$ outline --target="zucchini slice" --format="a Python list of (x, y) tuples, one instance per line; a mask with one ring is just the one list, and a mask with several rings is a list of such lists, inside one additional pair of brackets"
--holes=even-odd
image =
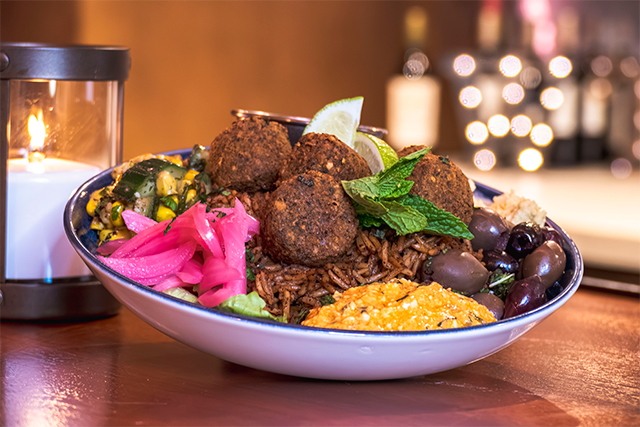
[(113, 193), (129, 202), (136, 203), (136, 199), (152, 197), (156, 196), (156, 179), (158, 174), (162, 171), (167, 171), (177, 180), (181, 180), (187, 172), (187, 169), (176, 164), (162, 159), (152, 158), (138, 163), (127, 170), (122, 176), (120, 180), (113, 190)]

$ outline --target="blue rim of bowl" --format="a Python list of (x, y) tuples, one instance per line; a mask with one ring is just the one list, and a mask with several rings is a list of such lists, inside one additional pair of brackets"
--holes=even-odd
[[(562, 291), (552, 299), (536, 309), (507, 319), (502, 319), (495, 322), (473, 326), (448, 329), (417, 331), (365, 331), (322, 328), (291, 324), (226, 312), (183, 300), (153, 289), (132, 280), (101, 263), (92, 251), (87, 248), (80, 238), (74, 224), (74, 215), (82, 215), (86, 221), (89, 216), (84, 208), (86, 201), (82, 204), (79, 213), (75, 209), (81, 201), (87, 200), (92, 192), (109, 184), (110, 172), (115, 168), (110, 168), (98, 174), (87, 181), (77, 189), (68, 201), (65, 207), (63, 216), (65, 233), (72, 246), (93, 262), (96, 267), (127, 285), (164, 301), (168, 300), (180, 304), (185, 308), (196, 310), (200, 313), (209, 313), (214, 316), (220, 316), (226, 320), (236, 320), (243, 323), (249, 322), (253, 325), (319, 333), (341, 334), (347, 336), (383, 336), (408, 337), (463, 333), (473, 330), (484, 330), (518, 322), (554, 307), (563, 305), (579, 286), (584, 270), (583, 260), (575, 243), (561, 227), (547, 217), (547, 224), (558, 231), (562, 235), (564, 242), (563, 248), (572, 255), (567, 258), (572, 260), (571, 276), (566, 270), (562, 278), (568, 279)], [(474, 181), (476, 188), (473, 194), (489, 199), (503, 193), (486, 185)], [(161, 153), (167, 155), (180, 155), (184, 158), (192, 149), (182, 149)]]

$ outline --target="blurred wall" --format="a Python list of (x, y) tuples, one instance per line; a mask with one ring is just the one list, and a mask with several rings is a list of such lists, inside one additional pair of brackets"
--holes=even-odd
[[(0, 3), (2, 40), (62, 43), (112, 44), (128, 46), (131, 50), (132, 70), (125, 87), (124, 158), (146, 152), (156, 152), (189, 147), (196, 143), (206, 145), (233, 120), (229, 111), (236, 108), (256, 109), (301, 116), (310, 116), (329, 101), (360, 95), (365, 97), (362, 124), (385, 127), (385, 85), (388, 78), (401, 69), (403, 54), (402, 22), (405, 9), (414, 2), (371, 1), (341, 2), (247, 1), (4, 1)], [(449, 48), (473, 45), (478, 1), (464, 2), (422, 2), (429, 13), (429, 53), (433, 62), (437, 62)], [(450, 94), (445, 86), (439, 151), (455, 150), (461, 144), (456, 133)]]

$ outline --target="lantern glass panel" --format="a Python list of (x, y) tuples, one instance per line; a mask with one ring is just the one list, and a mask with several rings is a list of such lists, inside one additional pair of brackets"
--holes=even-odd
[[(119, 159), (120, 111), (118, 100), (118, 81), (20, 80), (12, 80), (10, 92), (10, 116), (8, 128), (9, 159), (27, 158), (30, 152), (39, 150), (45, 158), (67, 159), (104, 169), (116, 164)], [(35, 120), (44, 132), (41, 146), (37, 149), (37, 137), (29, 127), (30, 118), (33, 126)]]

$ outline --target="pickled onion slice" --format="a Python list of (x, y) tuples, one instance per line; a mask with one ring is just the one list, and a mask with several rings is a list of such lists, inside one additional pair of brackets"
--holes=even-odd
[(184, 281), (180, 279), (177, 275), (172, 275), (167, 278), (158, 284), (152, 287), (156, 290), (162, 292), (168, 289), (179, 287), (182, 287), (186, 285)]
[(137, 234), (156, 224), (158, 222), (141, 214), (132, 210), (126, 210), (122, 211), (121, 215), (126, 227), (131, 231)]
[(197, 260), (196, 261), (195, 257), (185, 263), (185, 264), (181, 271), (176, 272), (176, 276), (179, 278), (186, 284), (197, 284), (201, 282), (203, 277), (203, 264)]
[(98, 259), (116, 271), (144, 285), (150, 286), (161, 292), (176, 287), (190, 287), (197, 284), (200, 304), (210, 307), (217, 305), (232, 296), (246, 293), (246, 274), (245, 245), (259, 230), (259, 221), (247, 214), (241, 202), (236, 198), (234, 208), (222, 208), (207, 212), (205, 204), (198, 203), (174, 219), (158, 223), (132, 211), (127, 211), (125, 223), (139, 232), (132, 239), (111, 246), (108, 251), (99, 251), (100, 255), (111, 253), (110, 258), (98, 255)]
[(180, 270), (188, 260), (192, 258), (195, 252), (195, 245), (191, 242), (155, 255), (131, 258), (118, 258), (98, 256), (99, 260), (114, 270), (134, 280), (141, 279), (150, 279), (174, 273)]

